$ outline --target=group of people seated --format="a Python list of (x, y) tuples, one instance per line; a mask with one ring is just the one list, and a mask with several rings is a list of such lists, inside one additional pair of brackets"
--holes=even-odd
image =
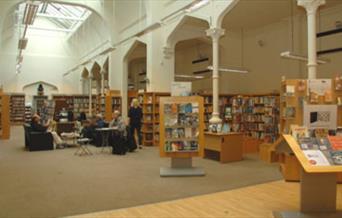
[[(97, 114), (97, 115), (87, 119), (85, 113), (82, 113), (75, 123), (75, 129), (78, 130), (73, 133), (75, 137), (89, 138), (94, 145), (100, 145), (99, 140), (101, 140), (98, 133), (96, 129), (108, 127), (115, 127), (116, 129), (115, 134), (112, 134), (108, 140), (113, 147), (115, 143), (122, 142), (122, 138), (127, 138), (126, 143), (135, 144), (129, 150), (133, 150), (137, 147), (134, 136), (135, 130), (138, 136), (138, 144), (140, 149), (142, 148), (141, 143), (141, 137), (140, 133), (141, 125), (142, 111), (139, 105), (138, 100), (134, 99), (128, 115), (129, 118), (126, 123), (118, 110), (115, 110), (112, 115), (112, 120), (108, 123), (104, 120), (101, 114)], [(66, 146), (66, 142), (57, 134), (55, 126), (56, 126), (56, 122), (51, 119), (47, 119), (43, 120), (40, 115), (36, 114), (32, 117), (31, 123), (31, 127), (32, 131), (37, 132), (50, 132), (53, 138), (54, 144), (57, 148), (63, 148)]]

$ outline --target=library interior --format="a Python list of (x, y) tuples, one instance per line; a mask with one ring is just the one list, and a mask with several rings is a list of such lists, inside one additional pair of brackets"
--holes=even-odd
[(33, 217), (69, 217), (172, 218), (176, 217), (197, 218), (307, 218), (342, 218), (342, 0), (0, 0), (0, 218)]

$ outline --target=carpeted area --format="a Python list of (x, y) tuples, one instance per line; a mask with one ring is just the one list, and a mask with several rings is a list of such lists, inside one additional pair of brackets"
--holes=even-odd
[(115, 209), (182, 198), (197, 195), (222, 191), (263, 183), (270, 181), (281, 179), (281, 176), (276, 165), (265, 164), (259, 160), (256, 155), (249, 155), (245, 157), (244, 161), (227, 164), (221, 164), (215, 161), (196, 158), (193, 165), (204, 167), (207, 174), (205, 177), (173, 178), (160, 178), (159, 173), (160, 166), (168, 166), (170, 160), (159, 158), (158, 149), (150, 147), (122, 156), (103, 154), (98, 154), (99, 150), (94, 147), (90, 147), (95, 155), (87, 157), (74, 156), (75, 149), (71, 148), (60, 150), (33, 152), (24, 151), (24, 133), (22, 127), (12, 127), (11, 140), (5, 141), (0, 141), (0, 217), (55, 217), (87, 213), (91, 212)]

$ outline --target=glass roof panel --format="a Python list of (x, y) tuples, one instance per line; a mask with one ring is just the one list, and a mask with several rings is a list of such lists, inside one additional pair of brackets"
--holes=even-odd
[[(39, 6), (38, 11), (37, 17), (42, 17), (48, 20), (54, 24), (59, 28), (64, 29), (70, 31), (75, 31), (79, 24), (88, 18), (91, 13), (88, 9), (82, 7), (71, 5), (57, 3), (45, 2), (41, 2)], [(21, 3), (18, 8), (18, 12), (22, 15), (24, 14), (26, 3)]]

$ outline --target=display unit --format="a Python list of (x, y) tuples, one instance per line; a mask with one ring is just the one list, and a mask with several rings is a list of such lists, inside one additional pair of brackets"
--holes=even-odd
[(143, 112), (142, 131), (142, 142), (144, 146), (159, 146), (159, 137), (160, 139), (159, 132), (159, 102), (161, 97), (171, 96), (170, 95), (170, 93), (158, 92), (145, 92), (142, 96), (142, 108)]
[(3, 94), (5, 93), (0, 93), (0, 138), (3, 139), (9, 139), (10, 137), (10, 99), (9, 95)]
[(307, 145), (306, 143), (299, 145), (298, 141), (291, 135), (283, 135), (284, 139), (296, 158), (299, 162), (300, 168), (301, 185), (300, 186), (300, 206), (299, 204), (300, 211), (281, 211), (283, 212), (275, 211), (274, 213), (274, 217), (279, 218), (302, 217), (325, 217), (338, 218), (342, 217), (342, 213), (336, 211), (337, 193), (337, 178), (336, 174), (342, 173), (342, 168), (340, 158), (337, 159), (337, 163), (333, 160), (334, 165), (327, 165), (328, 160), (325, 159), (320, 147), (315, 150), (308, 150), (302, 145)]
[(25, 94), (17, 93), (11, 93), (10, 96), (10, 117), (11, 125), (14, 125), (23, 124), (25, 120)]
[(203, 156), (204, 146), (204, 138), (203, 105), (203, 98), (198, 96), (190, 96), (188, 97), (167, 97), (161, 98), (159, 111), (160, 115), (160, 144), (159, 142), (160, 150), (160, 156), (162, 157), (185, 158)]

